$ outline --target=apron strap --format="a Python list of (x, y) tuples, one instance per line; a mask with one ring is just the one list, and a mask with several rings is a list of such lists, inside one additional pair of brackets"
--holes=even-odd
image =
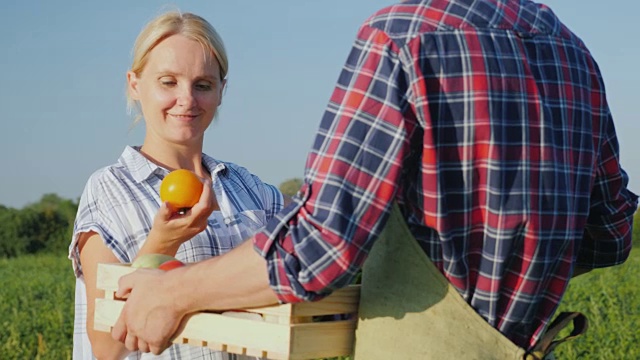
[[(551, 353), (556, 347), (562, 343), (575, 338), (585, 333), (588, 328), (588, 320), (586, 316), (578, 312), (561, 312), (549, 326), (534, 348), (526, 356), (533, 356), (532, 360), (537, 359), (543, 359), (546, 355)], [(567, 327), (572, 321), (573, 325), (573, 330), (568, 336), (554, 341), (555, 337), (560, 333), (560, 331)]]

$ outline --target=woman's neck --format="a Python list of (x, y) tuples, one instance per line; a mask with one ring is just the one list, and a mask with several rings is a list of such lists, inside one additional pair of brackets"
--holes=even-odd
[(198, 146), (182, 146), (174, 144), (166, 144), (161, 146), (145, 141), (140, 149), (141, 154), (150, 161), (157, 165), (165, 168), (171, 171), (178, 169), (186, 169), (191, 171), (201, 178), (210, 178), (209, 170), (202, 164), (202, 143)]

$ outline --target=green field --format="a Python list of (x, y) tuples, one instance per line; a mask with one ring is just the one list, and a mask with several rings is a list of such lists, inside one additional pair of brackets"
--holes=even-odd
[(576, 278), (570, 283), (568, 291), (564, 298), (559, 311), (578, 311), (583, 313), (589, 318), (589, 328), (585, 335), (559, 347), (555, 354), (558, 359), (640, 359), (640, 302), (640, 250), (636, 246), (626, 263), (620, 266), (596, 270)]
[[(65, 256), (43, 255), (26, 255), (13, 259), (0, 259), (0, 312), (2, 325), (0, 329), (0, 358), (4, 360), (45, 359), (59, 360), (71, 358), (73, 314), (74, 281), (69, 262)], [(556, 353), (558, 359), (640, 359), (640, 287), (638, 282), (640, 271), (640, 249), (635, 249), (626, 264), (618, 267), (595, 271), (573, 280), (560, 310), (582, 311), (590, 318), (590, 328), (585, 336), (560, 347)]]
[(56, 256), (48, 255), (26, 255), (11, 259), (0, 259), (0, 312), (2, 325), (0, 329), (0, 358), (5, 360), (46, 359), (58, 360), (71, 359), (73, 325), (74, 279), (69, 260), (64, 256)]

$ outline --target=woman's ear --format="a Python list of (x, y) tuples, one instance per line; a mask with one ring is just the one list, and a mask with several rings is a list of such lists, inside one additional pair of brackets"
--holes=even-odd
[(227, 79), (223, 79), (221, 83), (220, 89), (219, 100), (218, 106), (220, 106), (222, 103), (222, 98), (224, 93), (226, 89)]
[(132, 71), (128, 71), (127, 74), (127, 82), (128, 86), (127, 87), (130, 97), (134, 100), (139, 100), (139, 95), (138, 90), (139, 80), (136, 74)]

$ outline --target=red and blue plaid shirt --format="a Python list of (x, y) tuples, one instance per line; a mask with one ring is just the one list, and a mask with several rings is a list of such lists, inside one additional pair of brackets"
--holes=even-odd
[(256, 249), (267, 259), (272, 287), (283, 303), (316, 299), (351, 282), (388, 218), (392, 202), (397, 201), (421, 247), (466, 301), (488, 322), (518, 345), (527, 348), (535, 343), (556, 310), (576, 265), (590, 269), (623, 263), (631, 250), (632, 217), (637, 207), (637, 196), (627, 189), (628, 177), (619, 164), (618, 144), (599, 69), (584, 43), (559, 21), (548, 7), (528, 1), (488, 0), (407, 1), (379, 11), (362, 25), (322, 120), (307, 163), (305, 185), (294, 202), (254, 238)]

